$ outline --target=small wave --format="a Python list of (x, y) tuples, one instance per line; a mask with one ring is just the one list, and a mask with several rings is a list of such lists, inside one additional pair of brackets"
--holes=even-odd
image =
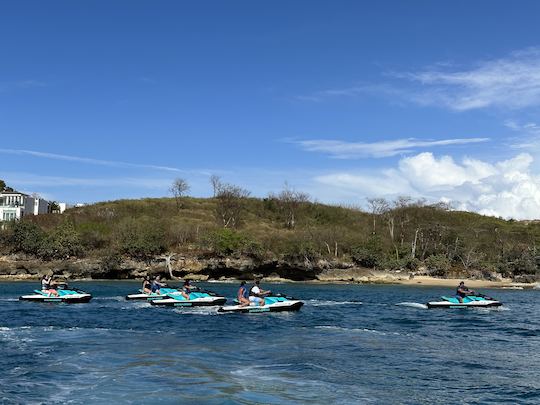
[(122, 302), (126, 301), (126, 298), (123, 296), (111, 296), (109, 297), (98, 297), (92, 298), (96, 301), (117, 301)]
[(397, 306), (402, 306), (420, 309), (428, 309), (427, 305), (426, 304), (411, 302), (403, 302), (395, 304)]
[(19, 299), (17, 298), (1, 298), (0, 301), (12, 302), (13, 301), (19, 301)]
[(470, 308), (480, 312), (499, 312), (510, 311), (510, 308), (506, 306), (501, 306), (497, 307), (493, 307), (477, 308)]
[(340, 301), (320, 300), (309, 300), (308, 299), (307, 304), (313, 306), (327, 306), (346, 305), (362, 305), (362, 301)]
[(171, 311), (173, 312), (184, 315), (218, 315), (219, 313), (216, 307), (193, 307), (189, 308), (176, 308)]
[(371, 333), (385, 336), (388, 335), (401, 335), (400, 333), (396, 332), (385, 332), (373, 329), (365, 328), (348, 328), (336, 326), (328, 325), (321, 325), (319, 326), (315, 326), (315, 330), (316, 329), (330, 330), (343, 332), (364, 333)]

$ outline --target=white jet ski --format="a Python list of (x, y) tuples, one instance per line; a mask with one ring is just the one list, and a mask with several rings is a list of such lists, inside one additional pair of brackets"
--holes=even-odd
[(486, 296), (482, 295), (470, 295), (463, 298), (462, 302), (459, 301), (457, 297), (449, 297), (443, 296), (441, 301), (433, 301), (426, 304), (428, 308), (467, 308), (471, 307), (474, 308), (497, 307), (502, 305), (502, 302)]
[(161, 294), (153, 293), (146, 293), (142, 291), (144, 290), (139, 290), (139, 293), (127, 295), (125, 300), (145, 300), (149, 301), (162, 299), (166, 298), (170, 298), (170, 295), (181, 295), (180, 291), (176, 289), (172, 288), (168, 288), (162, 287), (160, 290)]
[(20, 296), (19, 300), (33, 301), (40, 302), (54, 302), (77, 303), (87, 303), (92, 299), (92, 295), (83, 291), (76, 289), (57, 289), (58, 296), (53, 295), (47, 291), (35, 290), (34, 291), (35, 294)]
[(150, 301), (151, 304), (157, 306), (189, 307), (202, 306), (214, 306), (223, 305), (227, 301), (226, 297), (219, 296), (215, 293), (210, 291), (202, 290), (189, 293), (189, 300), (179, 293), (177, 294), (168, 294), (166, 298), (164, 297), (160, 299), (154, 299)]
[(246, 313), (277, 312), (286, 311), (298, 311), (304, 304), (302, 301), (287, 297), (281, 296), (268, 296), (264, 298), (266, 304), (262, 306), (256, 305), (240, 306), (242, 305), (223, 306), (218, 311), (220, 312), (231, 313), (235, 312)]

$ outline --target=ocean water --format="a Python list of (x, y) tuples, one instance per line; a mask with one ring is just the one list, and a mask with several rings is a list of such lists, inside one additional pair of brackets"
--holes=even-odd
[[(80, 282), (73, 285), (94, 294), (94, 299), (88, 304), (63, 304), (19, 302), (17, 297), (39, 287), (36, 283), (18, 282), (0, 283), (0, 403), (61, 403), (84, 404), (101, 403), (269, 404), (540, 404), (540, 290), (489, 290), (485, 292), (503, 301), (505, 305), (498, 309), (427, 310), (422, 303), (450, 292), (443, 288), (404, 286), (275, 284), (263, 286), (302, 299), (307, 303), (298, 313), (218, 314), (215, 308), (157, 308), (142, 302), (125, 301), (124, 296), (137, 290), (138, 282)], [(201, 285), (229, 297), (235, 296), (236, 284), (209, 283)]]

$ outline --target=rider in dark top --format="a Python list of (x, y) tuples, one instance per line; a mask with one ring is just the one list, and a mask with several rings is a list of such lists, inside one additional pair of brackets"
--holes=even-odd
[(157, 276), (156, 276), (152, 283), (151, 290), (154, 293), (161, 294), (160, 288), (165, 286), (165, 284), (160, 282), (161, 278), (159, 275)]
[(247, 306), (250, 304), (249, 297), (249, 290), (246, 286), (246, 282), (242, 281), (239, 288), (237, 295), (237, 299), (240, 305), (243, 306)]
[(181, 292), (182, 296), (187, 300), (191, 299), (190, 298), (190, 295), (189, 295), (191, 291), (194, 287), (190, 284), (190, 280), (188, 279), (184, 281), (183, 286)]
[(142, 288), (144, 293), (148, 294), (152, 292), (152, 284), (150, 281), (150, 280), (149, 276), (145, 276), (143, 282)]
[(461, 302), (463, 302), (463, 298), (469, 295), (474, 295), (477, 293), (476, 292), (472, 290), (468, 290), (470, 289), (464, 285), (466, 284), (462, 281), (461, 281), (457, 288), (456, 293), (457, 299)]

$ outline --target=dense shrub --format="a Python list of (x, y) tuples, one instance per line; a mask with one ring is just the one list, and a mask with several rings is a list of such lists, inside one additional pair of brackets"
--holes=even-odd
[(383, 250), (383, 245), (381, 240), (377, 235), (373, 235), (364, 243), (354, 248), (351, 253), (351, 257), (353, 261), (361, 266), (368, 268), (375, 268), (381, 265), (384, 259)]
[(257, 245), (253, 242), (245, 235), (237, 231), (228, 228), (224, 228), (211, 232), (205, 239), (206, 244), (216, 253), (223, 256), (226, 256), (234, 254), (249, 253), (256, 253), (258, 249)]
[(46, 239), (46, 235), (40, 227), (32, 222), (24, 221), (13, 222), (8, 232), (6, 239), (13, 252), (19, 252), (32, 255), (38, 255)]
[(440, 255), (434, 255), (430, 256), (425, 260), (425, 264), (430, 274), (434, 276), (444, 276), (448, 273), (451, 268), (451, 263), (447, 256), (438, 254)]
[(41, 245), (38, 254), (41, 257), (48, 260), (53, 259), (66, 259), (75, 256), (80, 256), (83, 252), (83, 247), (81, 243), (79, 234), (75, 229), (73, 223), (69, 221), (66, 221), (54, 229), (45, 239)]
[(115, 236), (115, 238), (119, 252), (137, 260), (149, 261), (155, 256), (165, 252), (166, 248), (164, 240), (164, 233), (159, 225), (148, 218), (142, 218), (138, 220), (127, 219), (118, 225)]

